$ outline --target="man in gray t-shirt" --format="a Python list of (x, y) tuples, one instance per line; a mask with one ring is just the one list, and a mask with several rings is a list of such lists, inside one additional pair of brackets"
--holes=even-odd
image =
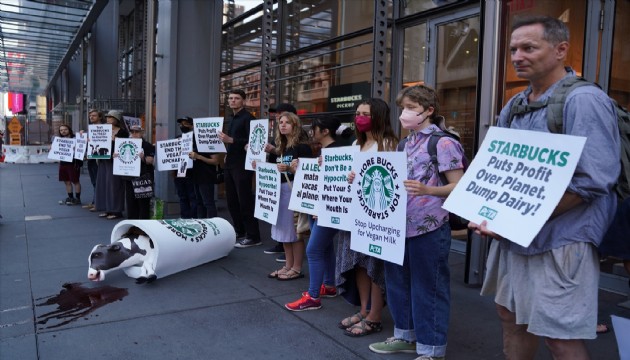
[[(582, 86), (568, 94), (564, 107), (564, 133), (587, 138), (584, 150), (568, 187), (550, 218), (527, 248), (517, 245), (487, 229), (485, 221), (480, 224), (472, 223), (468, 226), (478, 233), (495, 238), (490, 250), (482, 294), (494, 293), (498, 312), (503, 328), (503, 347), (506, 357), (529, 359), (535, 356), (540, 337), (544, 338), (546, 344), (555, 359), (589, 359), (583, 339), (595, 339), (599, 269), (597, 248), (615, 211), (617, 197), (611, 189), (619, 176), (619, 138), (614, 106), (607, 95), (595, 86)], [(517, 19), (512, 28), (510, 43), (511, 60), (518, 77), (529, 80), (528, 88), (514, 97), (501, 112), (497, 126), (518, 129), (547, 132), (547, 107), (542, 107), (508, 119), (512, 102), (521, 98), (524, 104), (545, 101), (565, 78), (575, 76), (573, 70), (564, 66), (569, 47), (567, 27), (561, 20), (544, 16), (531, 16)]]

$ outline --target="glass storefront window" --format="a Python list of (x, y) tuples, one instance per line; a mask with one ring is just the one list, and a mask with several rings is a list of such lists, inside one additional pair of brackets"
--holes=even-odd
[(630, 69), (630, 47), (627, 46), (627, 40), (624, 36), (630, 33), (630, 22), (626, 20), (630, 18), (630, 1), (617, 1), (616, 5), (615, 26), (612, 49), (612, 58), (609, 95), (613, 98), (620, 104), (630, 109), (630, 72), (627, 70)]
[(506, 55), (505, 68), (505, 87), (503, 97), (500, 102), (503, 106), (513, 96), (527, 87), (528, 81), (517, 77), (510, 60), (510, 54), (508, 50), (511, 32), (511, 27), (515, 17), (524, 15), (535, 14), (544, 14), (555, 17), (562, 20), (568, 27), (570, 32), (570, 42), (569, 53), (566, 60), (566, 65), (571, 67), (580, 75), (582, 75), (583, 65), (583, 56), (585, 36), (584, 31), (584, 25), (586, 21), (587, 0), (559, 0), (557, 1), (512, 1), (508, 3), (508, 22), (506, 28), (506, 42), (504, 45)]
[(403, 12), (405, 16), (411, 15), (432, 9), (442, 6), (447, 5), (454, 3), (466, 1), (467, 0), (410, 0), (402, 2), (403, 6)]
[(426, 32), (426, 23), (407, 28), (406, 28), (404, 32), (403, 74), (403, 87), (411, 86), (419, 84), (424, 84), (425, 78), (425, 70), (427, 53)]

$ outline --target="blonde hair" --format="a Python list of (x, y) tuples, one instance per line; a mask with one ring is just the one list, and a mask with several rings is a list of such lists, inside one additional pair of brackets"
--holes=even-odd
[[(278, 118), (277, 116), (278, 122), (276, 128), (275, 142), (278, 149), (278, 153), (283, 154), (286, 149), (292, 147), (303, 141), (301, 135), (302, 131), (302, 127), (300, 119), (297, 115), (291, 112), (282, 112)], [(287, 136), (280, 133), (280, 125), (279, 125), (281, 117), (286, 117), (292, 125), (292, 129), (291, 133)]]

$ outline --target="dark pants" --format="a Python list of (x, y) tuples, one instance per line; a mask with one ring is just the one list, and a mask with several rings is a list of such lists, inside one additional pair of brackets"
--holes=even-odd
[(233, 221), (233, 225), (237, 235), (241, 235), (246, 234), (248, 238), (257, 241), (260, 239), (258, 221), (254, 216), (254, 196), (252, 190), (252, 180), (254, 172), (245, 170), (243, 166), (234, 168), (224, 169), (226, 198), (229, 211)]
[(204, 218), (213, 218), (217, 216), (217, 211), (214, 196), (214, 192), (215, 188), (214, 184), (208, 183), (194, 183), (194, 189), (196, 197), (197, 207), (197, 218), (203, 219)]
[(125, 182), (126, 205), (127, 209), (127, 219), (151, 219), (150, 198), (142, 199), (136, 199), (134, 193), (133, 187), (131, 181), (127, 180), (123, 182)]
[(88, 160), (87, 163), (87, 167), (91, 183), (92, 183), (94, 191), (93, 199), (92, 200), (92, 204), (94, 204), (96, 191), (95, 192), (97, 179), (98, 171), (98, 165), (97, 160)]
[(180, 204), (180, 214), (181, 218), (186, 218), (188, 219), (196, 217), (196, 212), (197, 206), (195, 194), (194, 189), (192, 182), (189, 178), (175, 178), (175, 185)]

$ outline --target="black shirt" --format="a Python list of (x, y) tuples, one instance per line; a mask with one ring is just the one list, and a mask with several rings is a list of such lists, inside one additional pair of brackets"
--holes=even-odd
[[(292, 147), (285, 149), (284, 153), (279, 156), (274, 153), (270, 154), (269, 159), (269, 163), (280, 163), (290, 165), (293, 159), (306, 158), (312, 158), (313, 156), (311, 148), (308, 144), (301, 143)], [(295, 175), (291, 173), (287, 173), (289, 180), (293, 181), (294, 176)], [(284, 183), (287, 181), (287, 177), (283, 175), (281, 177), (281, 182)]]
[(231, 117), (230, 123), (227, 135), (233, 138), (234, 142), (231, 144), (226, 144), (227, 151), (224, 168), (229, 169), (239, 167), (244, 167), (246, 156), (245, 146), (249, 141), (250, 126), (251, 120), (255, 119), (253, 115), (243, 108)]

